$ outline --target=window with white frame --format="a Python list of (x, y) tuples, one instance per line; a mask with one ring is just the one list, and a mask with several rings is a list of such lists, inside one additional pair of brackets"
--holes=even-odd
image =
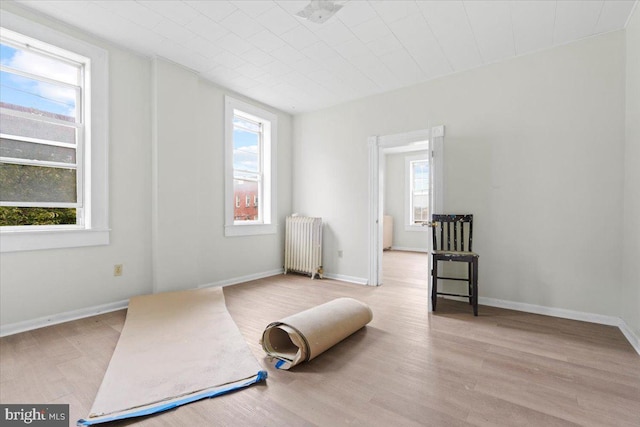
[[(108, 243), (107, 216), (106, 168), (107, 56), (105, 51), (12, 14), (3, 12), (3, 20), (0, 32), (0, 228), (3, 241), (2, 252), (92, 245)], [(100, 125), (92, 126), (92, 117), (103, 121)], [(101, 160), (92, 161), (99, 155)]]
[(430, 169), (428, 155), (408, 156), (405, 161), (406, 189), (405, 205), (406, 215), (406, 226), (407, 230), (417, 230), (424, 231), (427, 229), (422, 225), (429, 222), (430, 212)]
[[(276, 233), (275, 222), (275, 157), (277, 118), (273, 113), (230, 97), (225, 97), (225, 149), (226, 175), (225, 179), (226, 197), (225, 232), (226, 236)], [(242, 206), (238, 203), (232, 204), (233, 200), (240, 201), (243, 197), (245, 202)]]

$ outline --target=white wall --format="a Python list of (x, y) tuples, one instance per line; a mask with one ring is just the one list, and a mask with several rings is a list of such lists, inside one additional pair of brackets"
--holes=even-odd
[(344, 249), (344, 258), (325, 257), (326, 272), (365, 278), (368, 270), (367, 195), (367, 136), (407, 132), (442, 123), (446, 128), (444, 155), (445, 210), (474, 213), (474, 248), (480, 255), (480, 296), (607, 315), (619, 315), (618, 298), (611, 296), (620, 292), (622, 261), (620, 257), (624, 132), (624, 31), (620, 31), (427, 82), (423, 84), (296, 117), (294, 123), (294, 209), (322, 216), (331, 227), (331, 239), (326, 239), (325, 254)]
[(278, 115), (277, 178), (279, 233), (270, 235), (234, 237), (224, 237), (224, 94), (240, 97), (197, 77), (192, 71), (162, 59), (155, 59), (154, 64), (154, 90), (157, 108), (155, 121), (154, 147), (153, 214), (155, 218), (153, 234), (154, 272), (154, 286), (157, 291), (192, 288), (201, 285), (223, 282), (227, 280), (277, 271), (282, 268), (284, 219), (291, 211), (291, 117), (268, 106), (260, 105)]
[(623, 249), (624, 259), (622, 311), (622, 317), (638, 339), (640, 339), (640, 270), (637, 263), (640, 258), (640, 7), (636, 7), (635, 11), (626, 29), (626, 128), (624, 192), (624, 244)]
[(427, 156), (428, 152), (423, 150), (414, 152), (390, 154), (385, 154), (384, 189), (384, 214), (393, 216), (394, 222), (394, 226), (393, 247), (406, 250), (425, 251), (428, 249), (428, 241), (429, 235), (426, 228), (421, 231), (410, 230), (410, 231), (405, 230), (406, 210), (406, 194), (408, 190), (406, 186), (405, 158), (412, 157), (420, 155)]
[[(152, 60), (141, 57), (39, 16), (35, 16), (12, 4), (2, 4), (5, 8), (107, 49), (110, 56), (110, 180), (110, 213), (111, 245), (74, 249), (5, 253), (0, 256), (0, 322), (3, 326), (125, 300), (132, 296), (147, 293), (192, 288), (201, 285), (219, 285), (278, 272), (282, 269), (284, 217), (291, 213), (292, 152), (291, 143), (292, 121), (290, 115), (261, 105), (278, 116), (277, 179), (279, 233), (271, 235), (239, 237), (224, 237), (224, 94), (241, 97), (202, 79), (189, 70), (162, 59)], [(123, 277), (113, 277), (113, 264), (124, 264)]]

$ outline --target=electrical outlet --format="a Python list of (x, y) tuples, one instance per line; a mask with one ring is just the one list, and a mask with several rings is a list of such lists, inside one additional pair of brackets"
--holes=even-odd
[(115, 266), (114, 264), (114, 268), (113, 272), (114, 276), (122, 276), (123, 272), (123, 265), (121, 264), (116, 264)]

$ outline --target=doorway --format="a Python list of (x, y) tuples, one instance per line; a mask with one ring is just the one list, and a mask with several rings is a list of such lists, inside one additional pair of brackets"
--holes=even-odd
[[(383, 278), (383, 249), (385, 198), (384, 194), (385, 186), (385, 176), (386, 156), (397, 153), (413, 153), (426, 150), (429, 164), (429, 212), (441, 212), (443, 208), (443, 179), (442, 181), (444, 126), (439, 126), (434, 128), (393, 135), (373, 136), (369, 138), (369, 201), (370, 205), (369, 232), (369, 284), (377, 286), (382, 284)], [(404, 228), (415, 224), (409, 224), (405, 217), (397, 226)], [(429, 233), (422, 233), (430, 246), (431, 239)], [(429, 245), (426, 250), (431, 250)]]

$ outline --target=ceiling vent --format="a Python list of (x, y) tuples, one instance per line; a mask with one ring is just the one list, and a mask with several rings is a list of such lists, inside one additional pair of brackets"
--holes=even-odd
[(308, 6), (296, 14), (296, 16), (319, 24), (323, 23), (330, 19), (335, 13), (344, 6), (335, 4), (334, 1), (326, 0), (312, 0)]

